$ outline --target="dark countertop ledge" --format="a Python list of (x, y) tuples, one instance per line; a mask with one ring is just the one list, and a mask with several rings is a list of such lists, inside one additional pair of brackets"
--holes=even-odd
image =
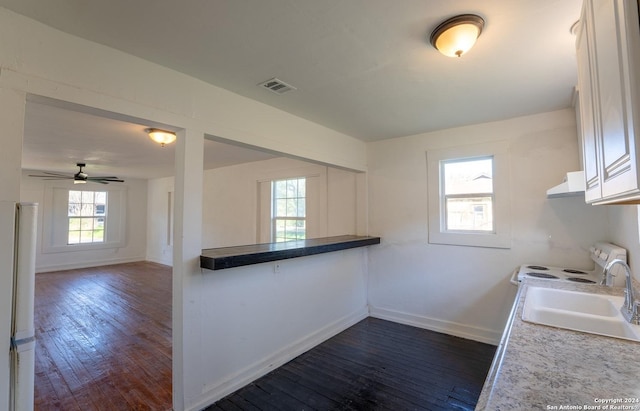
[(380, 237), (348, 235), (282, 242), (206, 249), (202, 250), (200, 261), (200, 267), (212, 270), (218, 270), (242, 266), (325, 253), (372, 245), (380, 244)]

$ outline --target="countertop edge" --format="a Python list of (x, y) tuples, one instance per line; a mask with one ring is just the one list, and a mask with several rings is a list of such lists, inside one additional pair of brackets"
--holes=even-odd
[[(526, 322), (521, 318), (526, 292), (529, 287), (554, 288), (605, 295), (621, 295), (623, 290), (619, 288), (571, 283), (561, 283), (544, 280), (527, 279), (520, 286), (504, 333), (476, 406), (476, 410), (512, 409), (516, 406), (526, 409), (558, 409), (553, 407), (561, 405), (584, 404), (592, 405), (596, 398), (619, 397), (640, 397), (631, 377), (640, 374), (640, 365), (629, 359), (638, 347), (635, 342)], [(617, 370), (607, 379), (602, 379), (602, 372), (607, 369)], [(639, 409), (636, 402), (631, 409)], [(575, 370), (581, 370), (578, 375)]]
[(499, 370), (502, 363), (516, 315), (521, 295), (523, 291), (524, 287), (518, 286), (518, 290), (515, 297), (504, 331), (496, 351), (490, 368), (487, 374), (484, 385), (477, 403), (476, 409), (485, 409), (487, 404), (490, 402), (493, 391), (492, 388), (498, 376)]
[(378, 244), (382, 241), (380, 237), (370, 236), (334, 236), (292, 242), (292, 247), (277, 249), (278, 246), (282, 247), (286, 243), (262, 244), (204, 250), (200, 258), (200, 267), (211, 270), (219, 270), (282, 260), (344, 250)]

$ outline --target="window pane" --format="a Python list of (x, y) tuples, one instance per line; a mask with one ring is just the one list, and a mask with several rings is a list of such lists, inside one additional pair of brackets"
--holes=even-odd
[(93, 242), (100, 242), (104, 241), (104, 219), (102, 218), (96, 218), (94, 219), (93, 220)]
[(293, 197), (297, 197), (297, 192), (298, 180), (287, 180), (287, 197), (291, 198)]
[(89, 230), (93, 230), (93, 218), (81, 218), (80, 221), (81, 219), (80, 229), (83, 231)]
[(491, 232), (494, 230), (493, 223), (493, 201), (492, 197), (467, 197), (463, 198), (446, 198), (446, 230), (481, 231)]
[(69, 192), (68, 214), (70, 218), (68, 222), (68, 244), (100, 242), (104, 242), (105, 220), (107, 212), (106, 208), (107, 192), (99, 192), (74, 190)]
[(275, 223), (274, 231), (275, 241), (284, 241), (285, 226), (285, 222), (282, 220), (276, 220)]
[(283, 181), (278, 181), (274, 182), (275, 186), (275, 197), (278, 198), (285, 198), (286, 196), (286, 180), (281, 180)]
[(78, 203), (69, 203), (68, 208), (68, 216), (80, 216), (81, 205)]
[(287, 220), (286, 223), (286, 228), (287, 232), (295, 231), (296, 227), (296, 220)]
[(81, 201), (81, 191), (69, 191), (69, 203), (80, 203)]
[(275, 216), (278, 217), (282, 216), (286, 216), (287, 206), (287, 200), (285, 199), (280, 199), (276, 200), (276, 205)]
[(81, 198), (82, 203), (93, 203), (94, 201), (94, 192), (92, 191), (82, 191)]
[(78, 244), (80, 241), (80, 231), (69, 231), (68, 238), (68, 244)]
[(287, 202), (286, 216), (292, 217), (296, 217), (297, 215), (297, 206), (298, 200), (296, 199), (288, 199)]
[(95, 214), (94, 205), (90, 203), (91, 204), (85, 204), (83, 203), (81, 208), (80, 215), (83, 216), (94, 216)]
[(493, 162), (492, 158), (481, 158), (461, 161), (444, 162), (443, 166), (444, 178), (444, 195), (458, 194), (481, 193), (493, 193)]
[(95, 203), (105, 205), (106, 203), (106, 192), (95, 192)]
[(306, 226), (304, 222), (300, 223), (298, 219), (306, 217), (306, 201), (304, 197), (306, 180), (305, 177), (285, 180), (273, 181), (272, 186), (273, 190), (272, 195), (273, 241), (287, 241), (301, 238), (305, 238), (305, 230)]
[(69, 231), (73, 231), (80, 230), (80, 223), (81, 219), (79, 218), (70, 218), (69, 221)]
[(93, 242), (93, 232), (91, 231), (81, 231), (80, 234), (80, 242), (83, 243), (89, 243)]
[(296, 238), (299, 239), (305, 239), (306, 237), (306, 222), (303, 220), (297, 220), (296, 225)]

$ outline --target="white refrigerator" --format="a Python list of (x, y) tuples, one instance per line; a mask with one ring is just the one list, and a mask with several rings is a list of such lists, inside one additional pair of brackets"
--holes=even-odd
[(14, 205), (15, 221), (15, 241), (13, 271), (13, 280), (11, 312), (10, 370), (10, 385), (9, 398), (11, 411), (31, 411), (34, 407), (34, 369), (35, 341), (34, 318), (35, 264), (35, 258), (37, 231), (37, 211), (38, 205), (34, 203), (19, 203)]

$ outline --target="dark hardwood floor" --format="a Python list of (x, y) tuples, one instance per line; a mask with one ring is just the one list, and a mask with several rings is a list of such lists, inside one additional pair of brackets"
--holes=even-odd
[(171, 366), (171, 268), (150, 261), (99, 267), (37, 274), (35, 298), (36, 357), (35, 370), (35, 410), (49, 410), (81, 411), (98, 410), (170, 410), (172, 405)]
[(405, 410), (473, 410), (477, 401), (496, 348), (486, 344), (373, 318), (368, 318), (268, 374), (208, 407), (207, 411), (230, 410)]
[[(171, 410), (171, 268), (149, 262), (36, 274), (35, 324), (36, 328), (35, 409), (76, 411), (105, 410), (111, 411), (140, 410)], [(368, 318), (263, 377), (212, 405), (206, 410), (472, 410), (476, 403), (495, 350), (493, 346), (382, 320)]]

